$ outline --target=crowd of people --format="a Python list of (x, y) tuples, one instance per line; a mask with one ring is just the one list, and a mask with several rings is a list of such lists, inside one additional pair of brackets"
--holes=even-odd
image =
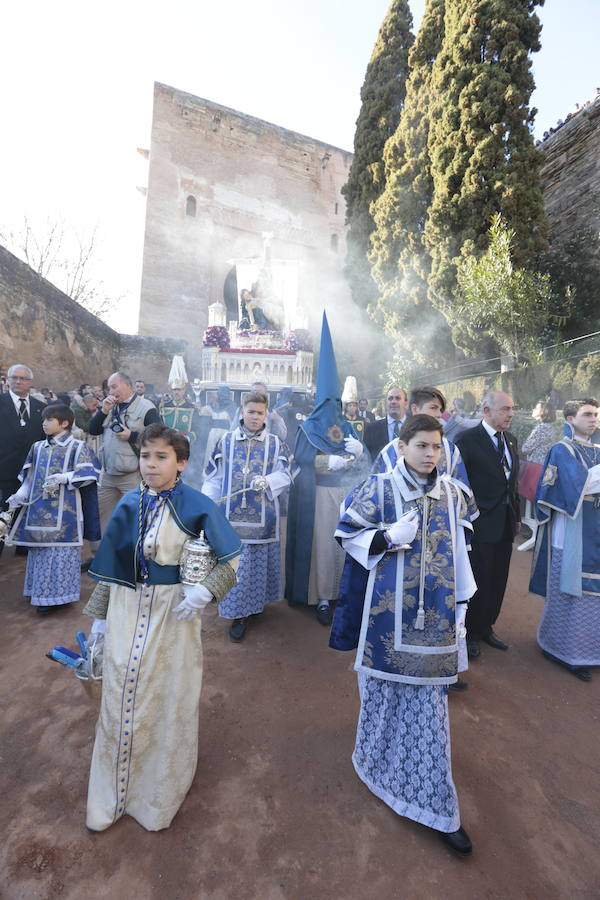
[(590, 108), (593, 104), (600, 101), (600, 87), (597, 87), (593, 98), (586, 99), (582, 104), (575, 102), (573, 109), (566, 115), (565, 119), (559, 119), (554, 126), (544, 131), (542, 139), (536, 141), (536, 146), (540, 145), (559, 130), (566, 124), (576, 116), (583, 111)]
[[(397, 813), (436, 830), (454, 853), (469, 856), (473, 847), (461, 820), (450, 760), (448, 691), (465, 693), (468, 662), (484, 663), (487, 648), (507, 653), (509, 646), (495, 630), (501, 612), (523, 500), (536, 542), (530, 590), (546, 599), (537, 639), (543, 655), (582, 681), (591, 680), (590, 667), (600, 665), (600, 607), (597, 602), (600, 448), (592, 439), (597, 429), (598, 401), (588, 397), (564, 403), (564, 436), (556, 440), (555, 410), (544, 400), (531, 413), (537, 424), (520, 451), (511, 428), (516, 405), (504, 391), (489, 391), (471, 416), (459, 397), (449, 410), (443, 393), (433, 386), (389, 387), (378, 419), (350, 376), (341, 391), (331, 336), (324, 316), (314, 405), (302, 418), (292, 413), (291, 391), (281, 391), (273, 409), (267, 385), (256, 381), (236, 405), (227, 386), (215, 386), (213, 403), (205, 406), (199, 384), (172, 383), (160, 398), (123, 372), (112, 373), (101, 387), (83, 385), (70, 395), (33, 391), (33, 373), (27, 365), (12, 365), (0, 403), (4, 440), (0, 448), (0, 536), (27, 557), (24, 592), (41, 615), (79, 601), (81, 568), (97, 583), (83, 612), (93, 619), (89, 638), (104, 645), (102, 701), (93, 753), (88, 797), (87, 826), (100, 832), (128, 813), (150, 831), (168, 827), (191, 785), (196, 766), (202, 659), (200, 615), (213, 599), (234, 643), (242, 642), (270, 602), (313, 606), (318, 623), (331, 629), (330, 648), (355, 652), (361, 708), (352, 762), (358, 777)], [(80, 559), (87, 540), (90, 558)]]

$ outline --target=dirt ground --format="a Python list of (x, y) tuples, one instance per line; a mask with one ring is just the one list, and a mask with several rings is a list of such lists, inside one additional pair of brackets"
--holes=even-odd
[[(213, 608), (205, 615), (205, 664), (198, 771), (192, 788), (170, 830), (149, 834), (128, 816), (100, 835), (87, 832), (84, 823), (87, 778), (97, 709), (71, 674), (43, 656), (55, 643), (75, 647), (74, 634), (89, 622), (76, 607), (42, 619), (21, 596), (24, 562), (9, 550), (0, 559), (0, 618), (2, 629), (1, 801), (0, 896), (6, 900), (44, 898), (178, 900), (337, 900), (383, 898), (466, 900), (486, 898), (597, 900), (600, 896), (600, 670), (588, 685), (543, 659), (534, 641), (542, 601), (526, 593), (531, 553), (514, 553), (508, 592), (497, 632), (511, 644), (507, 654), (482, 645), (482, 655), (467, 674), (469, 692), (450, 696), (454, 770), (463, 821), (475, 845), (471, 859), (456, 859), (432, 831), (399, 817), (368, 791), (354, 774), (351, 760), (358, 705), (352, 656), (327, 649), (328, 633), (308, 610), (270, 607), (240, 645), (231, 644)], [(92, 583), (83, 577), (86, 596)]]

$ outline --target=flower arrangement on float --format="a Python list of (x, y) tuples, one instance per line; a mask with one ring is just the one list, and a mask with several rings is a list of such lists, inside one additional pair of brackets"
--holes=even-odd
[(210, 326), (205, 331), (203, 337), (203, 346), (208, 347), (217, 347), (222, 350), (228, 350), (230, 347), (230, 343), (229, 332), (225, 326)]

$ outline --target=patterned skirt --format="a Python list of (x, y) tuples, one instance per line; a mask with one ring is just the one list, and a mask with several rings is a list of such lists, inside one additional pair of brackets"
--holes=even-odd
[(390, 681), (360, 674), (358, 679), (361, 704), (355, 748), (352, 759), (357, 774), (370, 790), (397, 813), (439, 831), (452, 832), (460, 828), (460, 815), (457, 795), (451, 772), (451, 756), (447, 693), (443, 686), (419, 686)]
[(31, 604), (37, 606), (54, 606), (80, 601), (80, 547), (56, 547), (30, 547), (27, 558), (24, 588), (23, 595), (31, 597)]
[(237, 573), (237, 583), (219, 604), (219, 614), (222, 618), (231, 619), (241, 618), (261, 613), (267, 604), (280, 601), (282, 597), (282, 588), (279, 541), (262, 544), (244, 544)]
[(582, 666), (600, 666), (600, 599), (584, 593), (580, 598), (560, 592), (560, 574), (562, 562), (562, 551), (553, 549), (548, 595), (543, 611), (538, 630), (538, 643), (541, 648), (569, 665)]

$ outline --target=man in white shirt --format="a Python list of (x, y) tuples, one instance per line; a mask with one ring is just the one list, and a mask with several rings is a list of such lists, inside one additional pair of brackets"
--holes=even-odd
[[(45, 438), (42, 426), (42, 414), (45, 404), (30, 396), (30, 391), (33, 381), (33, 374), (30, 368), (20, 363), (10, 367), (7, 377), (9, 388), (8, 392), (0, 395), (0, 432), (2, 436), (0, 443), (0, 509), (4, 509), (4, 503), (20, 486), (18, 475), (33, 443)], [(0, 551), (4, 543), (0, 542)]]
[(408, 400), (406, 391), (397, 385), (393, 385), (389, 388), (386, 398), (386, 418), (374, 422), (366, 426), (364, 440), (373, 460), (384, 446), (397, 437), (406, 417), (407, 404)]

